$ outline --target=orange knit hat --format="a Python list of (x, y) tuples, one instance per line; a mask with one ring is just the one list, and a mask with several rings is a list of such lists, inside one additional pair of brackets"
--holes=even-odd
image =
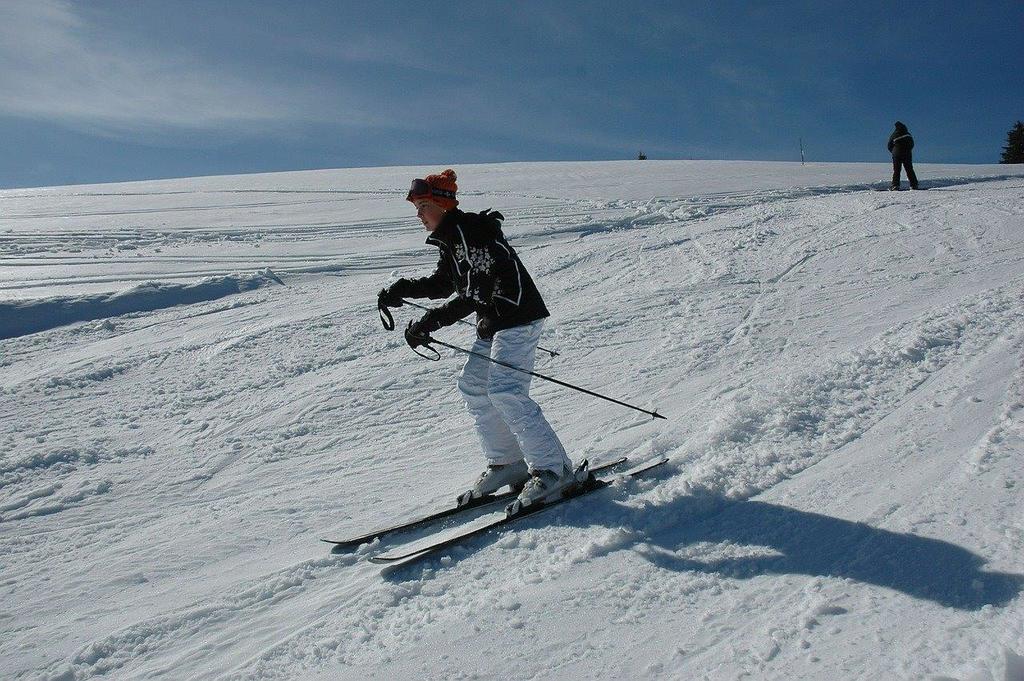
[(438, 174), (432, 174), (423, 179), (413, 180), (407, 200), (414, 203), (416, 200), (425, 199), (431, 200), (445, 210), (454, 209), (459, 203), (456, 197), (457, 188), (455, 170), (447, 169)]

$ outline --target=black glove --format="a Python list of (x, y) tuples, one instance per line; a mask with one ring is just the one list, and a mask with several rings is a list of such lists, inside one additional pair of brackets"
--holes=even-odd
[(477, 335), (480, 340), (490, 340), (494, 337), (494, 332), (493, 328), (494, 322), (490, 317), (479, 317), (476, 325)]
[(430, 333), (425, 324), (423, 319), (415, 322), (410, 322), (405, 331), (405, 339), (409, 346), (414, 349), (417, 347), (427, 345), (432, 339), (429, 334)]
[(404, 304), (403, 300), (405, 279), (400, 279), (391, 286), (381, 290), (378, 296), (378, 306), (393, 308), (400, 307)]

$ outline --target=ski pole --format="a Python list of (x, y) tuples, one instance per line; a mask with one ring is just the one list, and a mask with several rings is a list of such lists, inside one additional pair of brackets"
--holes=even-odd
[[(403, 299), (404, 303), (429, 312), (431, 308)], [(550, 350), (538, 345), (537, 349), (547, 353), (552, 357), (559, 356), (560, 353)], [(462, 324), (476, 328), (474, 324), (463, 319), (457, 321)]]
[[(525, 373), (574, 390), (650, 415), (654, 418), (668, 419), (655, 411), (649, 411), (604, 395), (559, 380), (554, 378), (518, 367), (483, 354), (446, 343), (427, 335), (428, 342), (427, 347), (439, 356), (436, 350), (428, 344), (435, 343), (442, 346), (462, 353), (476, 356), (508, 368)], [(428, 359), (432, 358), (417, 352)]]

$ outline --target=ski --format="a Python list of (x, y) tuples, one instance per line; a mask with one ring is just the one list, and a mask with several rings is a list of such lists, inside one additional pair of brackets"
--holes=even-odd
[[(461, 506), (455, 506), (398, 524), (380, 529), (358, 536), (340, 540), (322, 539), (320, 541), (335, 545), (331, 552), (340, 553), (353, 550), (364, 544), (376, 539), (422, 527), (473, 509), (484, 507), (515, 498), (519, 493), (511, 490), (498, 494), (492, 494), (473, 499), (468, 503)], [(620, 465), (627, 461), (627, 457), (622, 457), (593, 468), (591, 472), (602, 472)]]
[(466, 531), (426, 545), (413, 545), (404, 549), (371, 557), (370, 561), (378, 563), (391, 564), (404, 561), (411, 563), (429, 556), (443, 549), (460, 543), (470, 538), (512, 523), (552, 507), (608, 486), (618, 479), (635, 477), (668, 463), (666, 457), (642, 465), (617, 475), (601, 478), (594, 477), (593, 473), (601, 469), (591, 470), (589, 478), (578, 486), (572, 493), (557, 500), (523, 509), (512, 515), (499, 515), (485, 516), (482, 523)]

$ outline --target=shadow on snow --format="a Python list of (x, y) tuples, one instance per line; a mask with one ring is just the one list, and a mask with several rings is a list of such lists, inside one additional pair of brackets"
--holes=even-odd
[[(888, 531), (865, 524), (759, 501), (725, 503), (722, 510), (712, 518), (661, 531), (636, 546), (636, 552), (664, 569), (712, 572), (735, 578), (745, 578), (766, 574), (798, 574), (844, 578), (887, 588), (948, 607), (971, 610), (988, 605), (1001, 606), (1016, 597), (1024, 586), (1024, 575), (983, 571), (983, 557), (955, 544), (913, 534)], [(698, 542), (739, 544), (773, 549), (778, 555), (702, 559), (684, 548)], [(671, 505), (686, 507), (686, 498)], [(682, 519), (688, 515), (684, 509), (678, 509)]]
[[(982, 570), (985, 560), (971, 551), (946, 541), (876, 528), (868, 525), (761, 501), (731, 501), (715, 496), (685, 496), (666, 504), (637, 509), (610, 502), (605, 493), (565, 505), (523, 521), (518, 531), (550, 525), (623, 528), (625, 538), (597, 554), (630, 548), (656, 566), (670, 571), (715, 573), (730, 579), (747, 579), (764, 574), (797, 574), (850, 579), (886, 588), (952, 608), (975, 610), (987, 605), (1002, 606), (1016, 597), (1024, 587), (1024, 575)], [(493, 543), (506, 533), (493, 532), (418, 563), (387, 568), (381, 574), (396, 581), (423, 577), (425, 571), (454, 564), (482, 547)], [(723, 556), (720, 547), (728, 547), (733, 554), (737, 545), (757, 547), (762, 555)], [(580, 517), (588, 511), (592, 513), (584, 520)], [(763, 555), (766, 547), (774, 555)], [(702, 557), (704, 547), (711, 555)]]

